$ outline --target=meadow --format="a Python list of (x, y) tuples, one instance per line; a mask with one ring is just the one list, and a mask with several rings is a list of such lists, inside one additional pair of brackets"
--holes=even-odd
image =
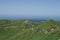
[(29, 20), (19, 20), (15, 21), (9, 20), (0, 20), (0, 40), (60, 40), (60, 23), (59, 23), (54, 20), (50, 20), (39, 22), (36, 23)]

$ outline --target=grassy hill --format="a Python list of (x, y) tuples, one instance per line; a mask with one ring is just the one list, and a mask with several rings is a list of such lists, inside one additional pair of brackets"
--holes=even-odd
[(0, 20), (0, 40), (60, 40), (60, 24), (53, 20), (50, 20), (44, 21), (40, 23), (41, 22), (37, 23), (33, 23), (32, 21), (27, 20), (23, 20), (12, 22), (14, 21), (8, 20)]

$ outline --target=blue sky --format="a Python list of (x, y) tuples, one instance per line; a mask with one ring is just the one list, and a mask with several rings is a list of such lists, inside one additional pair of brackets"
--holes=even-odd
[(14, 18), (42, 18), (40, 17), (47, 18), (53, 18), (60, 17), (60, 0), (0, 0), (0, 18), (11, 18), (9, 17)]

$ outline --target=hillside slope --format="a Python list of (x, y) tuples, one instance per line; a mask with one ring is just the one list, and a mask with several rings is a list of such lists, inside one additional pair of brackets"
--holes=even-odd
[(8, 21), (3, 20), (2, 22), (0, 19), (0, 40), (60, 40), (60, 24), (59, 24), (53, 20), (50, 20), (39, 23), (34, 23), (28, 20), (18, 21), (14, 22), (10, 21), (6, 20)]

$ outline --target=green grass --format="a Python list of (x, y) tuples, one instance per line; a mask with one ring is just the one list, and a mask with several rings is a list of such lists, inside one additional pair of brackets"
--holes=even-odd
[[(16, 21), (16, 22), (13, 22), (9, 20), (9, 21), (8, 20), (0, 20), (0, 40), (57, 40), (60, 39), (60, 24), (58, 24), (57, 22), (54, 21), (54, 20), (48, 20), (48, 21), (45, 21), (41, 23), (36, 24), (32, 23), (30, 24), (29, 21), (28, 24), (25, 23), (24, 20), (23, 21)], [(49, 31), (48, 34), (46, 34), (44, 32), (41, 32), (41, 33), (39, 31), (37, 32), (37, 31), (35, 31), (35, 30), (42, 29), (42, 30), (44, 29), (48, 31), (48, 30), (52, 30), (50, 29), (52, 26), (57, 25), (57, 28), (54, 30), (53, 31)], [(34, 29), (34, 32), (31, 30), (32, 27)], [(5, 27), (9, 27), (5, 29)], [(27, 28), (25, 28), (26, 26)], [(13, 27), (13, 26), (15, 26)], [(2, 25), (1, 24), (2, 24)], [(32, 24), (32, 25), (31, 24)], [(31, 26), (31, 27), (30, 27)], [(24, 29), (24, 30), (23, 30)]]

